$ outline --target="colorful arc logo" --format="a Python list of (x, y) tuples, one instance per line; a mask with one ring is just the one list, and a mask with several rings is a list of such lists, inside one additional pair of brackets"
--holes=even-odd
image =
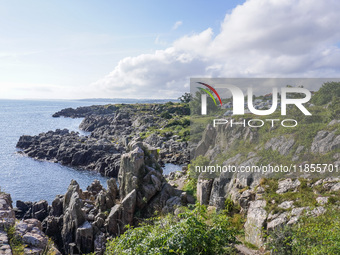
[[(198, 83), (204, 86), (205, 86), (211, 90), (217, 97), (219, 101), (221, 106), (222, 106), (222, 101), (219, 95), (215, 89), (211, 86), (207, 84), (200, 82), (196, 82)], [(207, 93), (212, 99), (214, 102), (217, 107), (217, 103), (213, 95), (208, 90), (203, 88), (198, 87), (196, 87), (200, 90)]]

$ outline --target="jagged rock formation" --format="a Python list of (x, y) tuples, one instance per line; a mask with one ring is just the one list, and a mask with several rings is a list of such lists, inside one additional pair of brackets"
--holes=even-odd
[(64, 254), (83, 254), (93, 252), (104, 254), (106, 238), (117, 236), (123, 233), (126, 225), (135, 225), (140, 221), (134, 217), (137, 212), (140, 217), (150, 217), (154, 215), (155, 211), (172, 212), (179, 206), (192, 202), (194, 199), (183, 192), (174, 188), (166, 182), (158, 162), (158, 151), (140, 139), (134, 139), (127, 145), (128, 152), (122, 155), (119, 176), (118, 175), (119, 190), (115, 179), (108, 179), (106, 190), (98, 181), (94, 181), (85, 191), (81, 189), (76, 181), (72, 181), (65, 195), (58, 195), (49, 207), (45, 200), (34, 203), (18, 201), (16, 211), (17, 217), (24, 218), (43, 218), (42, 229), (55, 243)]
[(120, 156), (124, 149), (105, 139), (98, 140), (96, 138), (80, 137), (78, 133), (74, 132), (70, 132), (66, 129), (62, 130), (50, 131), (46, 133), (42, 133), (37, 136), (21, 136), (16, 146), (24, 150), (22, 151), (29, 156), (41, 160), (47, 160), (55, 162), (59, 162), (64, 165), (75, 167), (80, 167), (89, 170), (95, 171), (109, 177), (117, 177), (120, 161)]
[[(9, 238), (15, 238), (16, 240), (15, 244), (18, 245), (20, 244), (22, 248), (24, 254), (34, 254), (38, 255), (45, 254), (49, 252), (52, 252), (57, 255), (61, 253), (55, 248), (53, 244), (49, 243), (48, 238), (42, 231), (42, 225), (40, 221), (36, 219), (26, 219), (16, 223), (15, 213), (12, 207), (12, 202), (11, 198), (9, 194), (2, 193), (0, 196), (0, 254), (12, 254), (12, 249)], [(6, 232), (11, 231), (11, 236)], [(12, 232), (11, 228), (15, 228)]]
[[(263, 183), (266, 178), (271, 178), (272, 175), (260, 172), (241, 172), (239, 167), (261, 165), (265, 162), (275, 165), (275, 159), (263, 158), (266, 151), (273, 152), (300, 166), (308, 162), (311, 158), (329, 154), (322, 163), (332, 164), (334, 168), (339, 165), (340, 155), (338, 151), (340, 147), (338, 131), (338, 121), (331, 121), (328, 125), (326, 130), (313, 130), (314, 134), (309, 143), (299, 143), (299, 137), (293, 133), (282, 135), (275, 135), (274, 129), (271, 138), (268, 134), (265, 141), (256, 128), (238, 126), (220, 125), (215, 128), (211, 125), (207, 126), (202, 135), (202, 139), (196, 144), (196, 148), (191, 152), (194, 157), (202, 155), (209, 159), (212, 166), (224, 159), (222, 166), (235, 166), (237, 171), (233, 172), (228, 171), (217, 174), (199, 174), (197, 185), (197, 198), (200, 203), (216, 207), (218, 209), (224, 209), (226, 199), (230, 199), (241, 208), (240, 212), (247, 219), (244, 226), (245, 232), (245, 241), (260, 248), (265, 246), (265, 237), (264, 232), (276, 231), (286, 225), (296, 224), (302, 215), (308, 215), (315, 218), (326, 212), (326, 207), (330, 202), (339, 204), (336, 193), (340, 190), (340, 179), (336, 170), (331, 173), (333, 177), (328, 177), (319, 173), (315, 175), (307, 171), (302, 174), (300, 180), (294, 173), (282, 175), (272, 182), (276, 183), (275, 196), (284, 197), (286, 193), (290, 193), (292, 197), (297, 197), (293, 193), (307, 192), (309, 198), (314, 197), (311, 201), (307, 202), (302, 199), (284, 200), (279, 203), (274, 199), (270, 199), (271, 187)], [(240, 153), (234, 153), (239, 143), (245, 144)], [(314, 178), (320, 178), (316, 182)]]
[[(22, 149), (21, 153), (23, 153), (30, 157), (40, 160), (47, 160), (69, 166), (98, 172), (104, 176), (113, 177), (117, 177), (119, 171), (120, 159), (121, 155), (128, 150), (127, 146), (130, 141), (145, 134), (149, 128), (160, 128), (170, 125), (168, 120), (160, 116), (165, 106), (159, 105), (155, 105), (150, 109), (146, 106), (141, 106), (146, 113), (142, 114), (136, 110), (134, 106), (128, 105), (120, 108), (113, 106), (100, 106), (82, 107), (75, 109), (65, 109), (55, 114), (56, 116), (79, 117), (85, 117), (80, 126), (82, 130), (91, 132), (90, 136), (81, 136), (75, 132), (70, 132), (66, 129), (62, 130), (50, 131), (34, 136), (29, 136), (25, 135), (21, 136), (17, 144), (18, 148)], [(156, 132), (145, 138), (145, 142), (159, 150), (160, 160), (164, 163), (184, 164), (189, 162), (189, 155), (187, 147), (187, 142), (181, 141), (179, 136), (170, 132), (166, 133), (162, 136)], [(166, 110), (186, 114), (189, 114), (183, 110), (188, 108), (174, 107), (175, 108), (167, 107)], [(176, 125), (182, 122), (173, 121)]]

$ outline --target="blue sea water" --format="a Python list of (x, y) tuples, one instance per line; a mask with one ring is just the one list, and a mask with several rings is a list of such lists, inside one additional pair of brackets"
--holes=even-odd
[[(0, 186), (1, 190), (11, 194), (13, 201), (19, 200), (28, 201), (36, 201), (44, 199), (51, 203), (56, 195), (65, 193), (70, 182), (74, 178), (84, 190), (93, 180), (98, 179), (106, 187), (106, 178), (94, 173), (87, 171), (81, 171), (49, 162), (35, 160), (17, 153), (16, 144), (21, 135), (34, 135), (51, 130), (67, 128), (68, 130), (78, 131), (83, 134), (78, 128), (82, 119), (60, 118), (53, 118), (51, 114), (64, 108), (93, 105), (93, 101), (72, 101), (68, 100), (48, 101), (18, 100), (0, 100)], [(96, 101), (95, 104), (104, 104), (109, 102), (104, 102)]]

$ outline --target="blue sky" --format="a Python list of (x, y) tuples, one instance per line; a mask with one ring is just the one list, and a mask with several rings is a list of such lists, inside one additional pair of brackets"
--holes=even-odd
[(313, 0), (281, 1), (274, 0), (222, 1), (109, 1), (72, 1), (15, 0), (11, 1), (0, 1), (0, 98), (89, 98), (93, 97), (168, 98), (177, 97), (188, 90), (189, 78), (193, 76), (210, 77), (339, 77), (339, 45), (340, 39), (338, 26), (340, 6), (336, 0), (317, 1)]

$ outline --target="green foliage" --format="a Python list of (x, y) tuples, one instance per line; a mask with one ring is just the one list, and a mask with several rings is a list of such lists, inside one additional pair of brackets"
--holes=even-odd
[(15, 227), (13, 226), (6, 230), (8, 237), (10, 246), (11, 246), (12, 251), (13, 255), (23, 255), (24, 253), (24, 248), (25, 248), (23, 243), (20, 237), (18, 237), (15, 233)]
[(192, 100), (192, 96), (191, 93), (184, 92), (186, 93), (184, 94), (180, 97), (178, 99), (183, 103), (188, 103)]
[(301, 221), (298, 225), (291, 227), (286, 227), (282, 229), (279, 229), (269, 235), (268, 249), (272, 249), (273, 254), (310, 254), (314, 255), (333, 254), (340, 254), (340, 214), (338, 209), (333, 209), (329, 208), (325, 214), (318, 217), (303, 217)]
[(225, 209), (224, 209), (227, 214), (231, 213), (232, 212), (234, 208), (234, 204), (233, 200), (232, 200), (229, 198), (228, 197), (225, 201)]
[(155, 218), (153, 224), (144, 224), (135, 228), (130, 228), (123, 234), (107, 243), (106, 254), (133, 254), (137, 255), (154, 254), (186, 254), (190, 255), (199, 254), (234, 254), (230, 245), (237, 242), (235, 237), (240, 232), (230, 225), (230, 220), (226, 215), (220, 214), (210, 215), (211, 217), (208, 221), (208, 215), (206, 207), (196, 204), (195, 209), (191, 211), (187, 210), (176, 217), (172, 215), (168, 215), (163, 218)]
[(339, 119), (340, 117), (340, 97), (337, 97), (333, 96), (332, 102), (329, 107), (329, 111), (330, 109), (332, 119)]
[(332, 101), (333, 96), (339, 98), (340, 96), (340, 82), (327, 82), (322, 85), (318, 92), (316, 92), (312, 99), (312, 102), (317, 105), (323, 105), (328, 103)]
[[(301, 184), (298, 188), (297, 192), (290, 191), (282, 194), (277, 194), (276, 191), (278, 188), (278, 180), (272, 179), (263, 179), (262, 183), (266, 186), (265, 192), (263, 197), (267, 202), (266, 208), (267, 212), (277, 213), (285, 211), (285, 210), (277, 207), (277, 205), (285, 201), (294, 201), (294, 207), (316, 206), (316, 199), (318, 195), (314, 193), (312, 188), (307, 186), (307, 181), (304, 179), (300, 179)], [(272, 203), (273, 200), (276, 203)]]
[(162, 115), (159, 115), (163, 118), (167, 119), (171, 119), (172, 117), (172, 115), (167, 111), (164, 112), (160, 114)]

